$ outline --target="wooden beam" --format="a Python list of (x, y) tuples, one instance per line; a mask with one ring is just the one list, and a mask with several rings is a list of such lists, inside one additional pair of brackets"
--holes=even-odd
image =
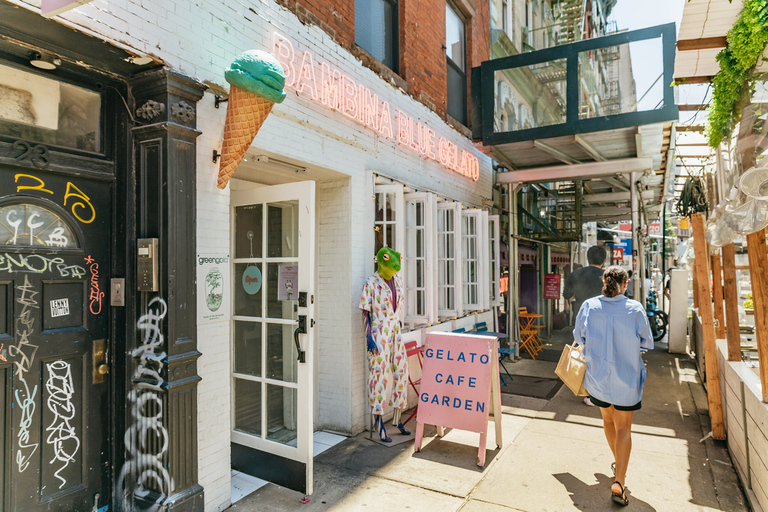
[(679, 132), (703, 132), (705, 128), (703, 125), (697, 125), (687, 126), (681, 125), (676, 127), (676, 131)]
[(706, 75), (707, 76), (701, 76), (679, 77), (675, 77), (675, 82), (681, 85), (694, 84), (699, 84), (708, 83), (712, 81), (714, 77)]
[(717, 322), (716, 331), (716, 335), (717, 339), (725, 339), (725, 324), (723, 304), (723, 294), (722, 271), (721, 261), (719, 252), (711, 255), (711, 262), (712, 282), (714, 305), (714, 315)]
[(750, 267), (750, 275), (754, 305), (755, 327), (757, 345), (758, 351), (760, 378), (762, 386), (762, 401), (768, 404), (768, 253), (766, 249), (765, 228), (757, 232), (747, 235), (747, 249)]
[(709, 104), (678, 104), (678, 110), (683, 111), (694, 111), (705, 110), (708, 108)]
[(705, 352), (705, 361), (708, 403), (713, 437), (716, 440), (725, 440), (725, 434), (720, 387), (719, 370), (711, 298), (709, 291), (707, 266), (709, 262), (707, 244), (705, 238), (705, 230), (704, 219), (701, 213), (691, 215), (692, 230), (695, 254), (694, 270), (699, 299), (698, 313), (702, 323), (703, 341)]
[(574, 158), (553, 147), (538, 140), (534, 140), (534, 146), (539, 149), (549, 154), (559, 160), (567, 164), (572, 165), (582, 163)]
[(635, 172), (643, 172), (653, 168), (653, 159), (649, 157), (611, 160), (604, 162), (592, 162), (573, 165), (562, 165), (531, 168), (521, 170), (495, 173), (496, 184), (511, 183), (522, 183), (568, 181)]
[(694, 39), (686, 39), (678, 40), (676, 44), (678, 51), (687, 51), (718, 48), (725, 48), (727, 45), (727, 41), (726, 36), (719, 36), (717, 37), (710, 37)]
[(732, 243), (722, 247), (722, 257), (724, 284), (725, 316), (726, 316), (726, 331), (728, 347), (728, 361), (741, 361), (740, 342), (740, 330), (738, 314), (738, 297), (736, 281), (735, 252), (735, 245)]
[(582, 147), (594, 160), (599, 161), (606, 161), (607, 159), (595, 148), (580, 135), (576, 133), (575, 137), (575, 141), (582, 146)]

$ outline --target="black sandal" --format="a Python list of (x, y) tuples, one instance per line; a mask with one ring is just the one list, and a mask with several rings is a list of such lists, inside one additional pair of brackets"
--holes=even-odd
[(623, 506), (628, 506), (628, 499), (626, 495), (626, 491), (624, 486), (620, 483), (618, 481), (614, 481), (614, 484), (618, 484), (621, 489), (621, 494), (617, 494), (611, 487), (611, 499), (615, 502)]

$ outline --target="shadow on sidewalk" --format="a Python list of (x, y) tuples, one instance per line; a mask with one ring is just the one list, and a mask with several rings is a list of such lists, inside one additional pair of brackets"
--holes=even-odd
[(591, 512), (598, 510), (595, 505), (597, 500), (604, 496), (605, 500), (605, 506), (599, 510), (629, 510), (641, 512), (656, 512), (656, 509), (645, 502), (631, 496), (631, 488), (627, 487), (627, 494), (629, 498), (629, 505), (625, 508), (614, 503), (610, 498), (610, 487), (613, 482), (613, 478), (602, 474), (596, 473), (594, 474), (599, 483), (591, 485), (583, 482), (569, 473), (562, 473), (553, 475), (566, 489), (574, 505), (578, 510)]

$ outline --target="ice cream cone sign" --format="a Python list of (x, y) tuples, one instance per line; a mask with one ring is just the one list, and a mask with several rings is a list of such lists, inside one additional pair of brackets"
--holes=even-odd
[(269, 53), (258, 50), (250, 50), (239, 55), (225, 72), (225, 79), (231, 85), (226, 115), (218, 179), (218, 188), (224, 189), (247, 151), (275, 103), (281, 103), (286, 95), (284, 91), (285, 75), (281, 64)]

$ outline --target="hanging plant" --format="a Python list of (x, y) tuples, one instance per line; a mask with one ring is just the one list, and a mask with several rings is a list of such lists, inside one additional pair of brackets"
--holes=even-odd
[(711, 147), (717, 147), (722, 140), (729, 135), (740, 118), (743, 103), (748, 101), (751, 88), (750, 82), (756, 78), (754, 69), (768, 42), (768, 0), (744, 0), (739, 18), (727, 35), (728, 46), (718, 54), (717, 59), (720, 64), (720, 70), (713, 79), (713, 91), (712, 100), (708, 110), (708, 123), (707, 132), (708, 142)]

